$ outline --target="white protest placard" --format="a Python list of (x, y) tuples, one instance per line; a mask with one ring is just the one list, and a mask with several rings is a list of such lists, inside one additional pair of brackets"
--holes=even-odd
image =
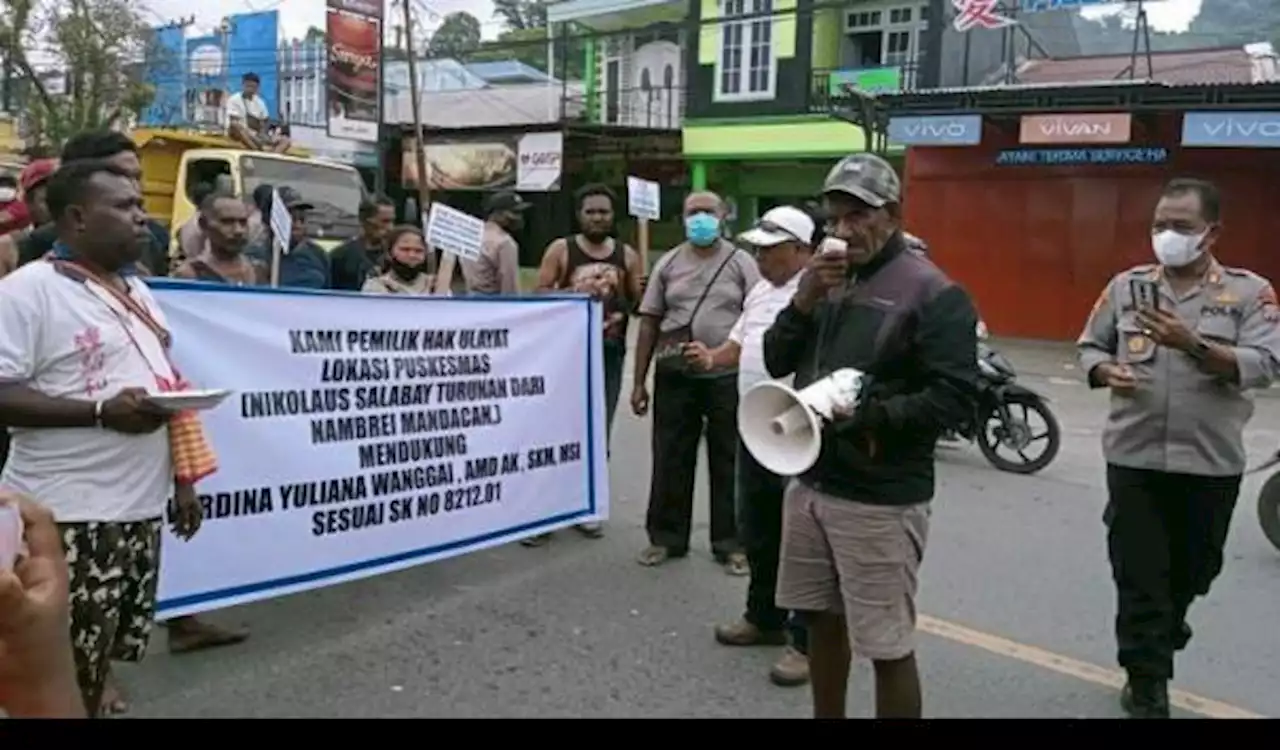
[(629, 214), (636, 218), (656, 221), (660, 219), (660, 187), (658, 183), (629, 176), (627, 180), (628, 210)]
[(429, 247), (437, 248), (444, 252), (468, 259), (474, 259), (480, 256), (482, 248), (485, 221), (439, 202), (432, 202), (426, 224), (426, 242)]
[(281, 254), (288, 254), (290, 247), (290, 242), (292, 227), (292, 218), (278, 191), (273, 189), (269, 220), (269, 226), (272, 231), (275, 245), (279, 250)]
[(173, 334), (175, 363), (196, 386), (234, 389), (234, 395), (201, 417), (221, 468), (196, 487), (206, 513), (200, 532), (188, 543), (165, 531), (159, 591), (159, 617), (170, 618), (332, 585), (462, 554), (575, 524), (608, 517), (600, 305), (581, 297), (475, 298), (420, 297), (191, 284), (172, 280), (150, 280)]

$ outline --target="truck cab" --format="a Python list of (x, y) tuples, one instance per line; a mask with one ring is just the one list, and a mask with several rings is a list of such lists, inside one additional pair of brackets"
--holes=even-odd
[(205, 184), (218, 187), (246, 200), (259, 185), (290, 186), (316, 208), (308, 215), (307, 232), (309, 237), (327, 251), (359, 234), (358, 207), (367, 194), (363, 181), (353, 166), (309, 158), (299, 148), (283, 154), (247, 150), (224, 136), (164, 129), (142, 129), (133, 133), (143, 167), (145, 206), (149, 216), (169, 229), (171, 258), (178, 256), (177, 229), (196, 215), (195, 194), (198, 186)]

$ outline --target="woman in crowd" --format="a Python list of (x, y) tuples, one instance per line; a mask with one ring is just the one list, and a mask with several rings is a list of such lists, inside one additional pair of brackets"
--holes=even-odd
[(427, 248), (421, 230), (414, 226), (402, 225), (392, 229), (387, 238), (387, 260), (382, 273), (367, 280), (361, 290), (366, 293), (427, 295), (432, 293), (434, 278), (426, 273)]

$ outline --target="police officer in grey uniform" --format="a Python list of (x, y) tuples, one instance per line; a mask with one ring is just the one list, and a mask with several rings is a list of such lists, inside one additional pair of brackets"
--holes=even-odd
[(1134, 718), (1168, 718), (1167, 682), (1173, 677), (1174, 652), (1185, 648), (1192, 634), (1185, 618), (1194, 598), (1206, 595), (1222, 567), (1224, 546), (1246, 463), (1242, 432), (1254, 409), (1249, 389), (1269, 387), (1280, 368), (1280, 311), (1270, 282), (1251, 271), (1221, 266), (1212, 254), (1220, 232), (1220, 196), (1212, 183), (1181, 178), (1168, 183), (1156, 207), (1150, 231), (1157, 264), (1137, 266), (1116, 276), (1101, 294), (1076, 346), (1091, 387), (1111, 389), (1111, 411), (1103, 435), (1109, 500), (1105, 513), (1109, 555), (1118, 596), (1116, 627), (1119, 664), (1129, 673), (1121, 705)]

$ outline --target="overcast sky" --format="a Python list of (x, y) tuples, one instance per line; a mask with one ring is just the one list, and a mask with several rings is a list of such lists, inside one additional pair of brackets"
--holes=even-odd
[[(195, 10), (197, 29), (203, 32), (210, 31), (224, 15), (240, 12), (275, 9), (279, 12), (284, 36), (288, 38), (299, 37), (311, 26), (323, 27), (325, 3), (315, 0), (233, 0), (229, 3), (212, 0), (146, 0), (157, 23), (189, 15)], [(500, 22), (494, 19), (491, 0), (414, 0), (413, 6), (421, 22), (431, 28), (439, 23), (439, 18), (449, 13), (464, 10), (476, 16), (481, 21), (483, 34), (487, 39), (496, 36), (503, 28)], [(1198, 12), (1202, 0), (1153, 0), (1146, 5), (1152, 27), (1164, 31), (1183, 31)], [(1126, 4), (1116, 3), (1109, 6), (1082, 11), (1086, 16), (1095, 17), (1120, 11)], [(389, 27), (402, 23), (401, 3), (388, 3)]]
[[(1151, 27), (1157, 31), (1174, 32), (1186, 31), (1190, 23), (1199, 12), (1202, 0), (1155, 0), (1145, 4)], [(1086, 17), (1096, 18), (1123, 10), (1127, 6), (1133, 7), (1134, 3), (1117, 3), (1112, 7), (1101, 7), (1080, 11)]]
[[(197, 32), (210, 32), (225, 15), (256, 11), (275, 10), (279, 12), (283, 36), (287, 38), (301, 37), (311, 25), (323, 29), (326, 4), (320, 0), (231, 0), (227, 2), (212, 0), (143, 0), (151, 11), (149, 15), (159, 24), (194, 14)], [(413, 7), (416, 21), (430, 29), (439, 24), (439, 18), (453, 12), (466, 10), (481, 21), (483, 37), (494, 38), (503, 28), (500, 22), (494, 19), (491, 0), (414, 0)], [(388, 2), (386, 15), (388, 28), (403, 23), (402, 4), (398, 2)]]

